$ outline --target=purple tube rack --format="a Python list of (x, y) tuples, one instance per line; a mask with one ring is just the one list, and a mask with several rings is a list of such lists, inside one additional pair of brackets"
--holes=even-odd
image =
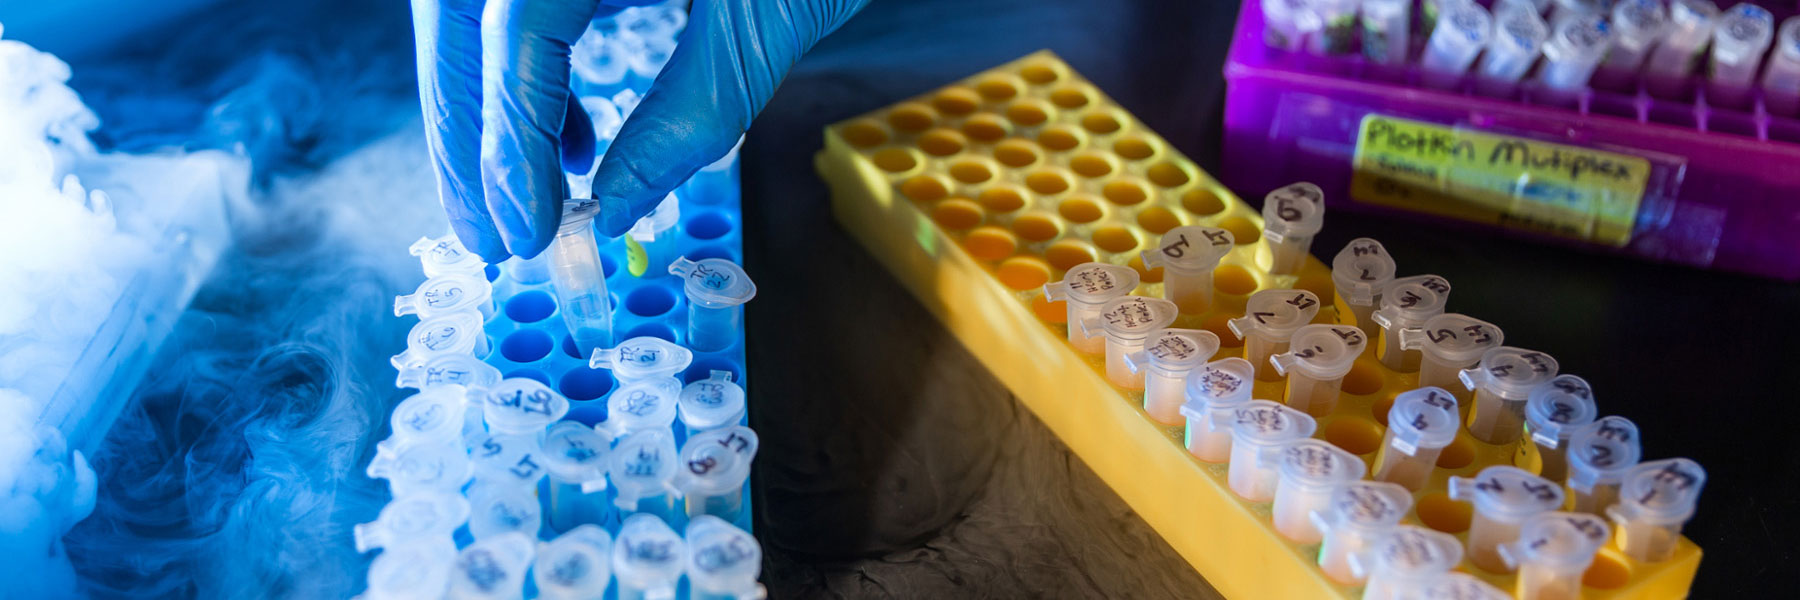
[[(1636, 215), (1630, 242), (1619, 248), (1520, 231), (1521, 235), (1662, 261), (1789, 279), (1800, 278), (1800, 195), (1800, 118), (1770, 114), (1758, 89), (1745, 111), (1709, 105), (1702, 75), (1688, 80), (1678, 100), (1651, 96), (1642, 83), (1626, 83), (1623, 89), (1590, 89), (1573, 98), (1551, 98), (1527, 79), (1508, 96), (1477, 95), (1477, 77), (1467, 75), (1446, 91), (1422, 86), (1418, 66), (1391, 67), (1365, 61), (1356, 45), (1350, 54), (1330, 58), (1268, 48), (1263, 43), (1264, 17), (1258, 0), (1244, 1), (1225, 66), (1226, 94), (1223, 180), (1243, 197), (1255, 198), (1294, 180), (1312, 181), (1324, 188), (1331, 208), (1435, 219), (1428, 215), (1352, 200), (1349, 191), (1360, 122), (1371, 113), (1638, 156), (1649, 160), (1654, 171)], [(1597, 72), (1595, 82), (1630, 81), (1630, 74)], [(1780, 20), (1794, 9), (1763, 4)], [(1415, 33), (1410, 56), (1417, 57), (1424, 41)], [(1704, 57), (1696, 71), (1705, 72)]]

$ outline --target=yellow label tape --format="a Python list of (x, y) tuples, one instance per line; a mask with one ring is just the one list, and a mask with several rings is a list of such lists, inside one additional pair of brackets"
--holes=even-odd
[(1525, 229), (1616, 246), (1628, 244), (1652, 168), (1648, 160), (1641, 157), (1372, 114), (1362, 119), (1354, 157), (1351, 196), (1357, 201), (1507, 227)]

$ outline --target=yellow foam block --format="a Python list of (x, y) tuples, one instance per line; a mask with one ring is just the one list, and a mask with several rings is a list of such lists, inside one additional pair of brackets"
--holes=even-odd
[[(1161, 269), (1145, 271), (1137, 253), (1176, 225), (1209, 225), (1231, 230), (1238, 242), (1215, 273), (1215, 301), (1207, 314), (1183, 315), (1175, 326), (1206, 328), (1226, 342), (1217, 358), (1242, 355), (1241, 345), (1223, 323), (1241, 314), (1248, 294), (1268, 288), (1303, 288), (1326, 298), (1336, 297), (1327, 266), (1312, 258), (1297, 275), (1271, 276), (1260, 215), (1245, 204), (1046, 50), (982, 73), (923, 96), (828, 127), (816, 167), (832, 188), (836, 217), (914, 293), (961, 341), (1218, 590), (1233, 598), (1358, 598), (1360, 588), (1333, 583), (1315, 566), (1318, 547), (1285, 541), (1270, 523), (1270, 504), (1242, 501), (1226, 486), (1226, 466), (1200, 462), (1183, 448), (1181, 427), (1159, 426), (1142, 411), (1142, 394), (1107, 384), (1102, 357), (1082, 355), (1067, 344), (1064, 304), (1047, 302), (1037, 289), (1073, 265), (1093, 260), (1130, 265), (1143, 275), (1137, 295), (1161, 296)], [(1372, 461), (1383, 437), (1385, 415), (1396, 394), (1414, 387), (1417, 375), (1397, 373), (1364, 356), (1344, 380), (1345, 392), (1334, 413), (1321, 419), (1317, 436)], [(1653, 565), (1632, 561), (1609, 546), (1584, 578), (1586, 598), (1668, 598), (1685, 596), (1700, 561), (1700, 548), (1683, 538), (1673, 559)], [(1448, 499), (1445, 480), (1500, 463), (1536, 468), (1531, 452), (1473, 441), (1465, 432), (1448, 448), (1406, 522), (1466, 536), (1471, 508)], [(1466, 562), (1459, 568), (1510, 591), (1514, 576), (1489, 573)], [(1255, 398), (1282, 399), (1285, 382), (1258, 382)], [(1326, 306), (1315, 321), (1334, 322), (1350, 313)]]

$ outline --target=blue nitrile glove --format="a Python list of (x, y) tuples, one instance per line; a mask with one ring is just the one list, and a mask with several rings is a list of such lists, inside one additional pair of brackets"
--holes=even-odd
[[(440, 196), (460, 241), (492, 264), (514, 254), (531, 258), (547, 247), (556, 232), (567, 185), (561, 169), (584, 173), (593, 161), (593, 129), (569, 89), (569, 51), (596, 12), (652, 3), (646, 0), (413, 0), (421, 96), (429, 146), (438, 173)], [(820, 39), (864, 7), (869, 0), (697, 0), (677, 48), (647, 95), (623, 126), (594, 177), (593, 188), (603, 207), (598, 219), (602, 234), (618, 237), (697, 170), (727, 154), (795, 62)]]

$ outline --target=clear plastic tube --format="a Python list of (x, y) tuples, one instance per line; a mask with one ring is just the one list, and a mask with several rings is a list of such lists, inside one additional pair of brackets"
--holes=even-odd
[(1548, 26), (1535, 12), (1511, 7), (1495, 11), (1495, 31), (1475, 69), (1481, 78), (1480, 89), (1487, 95), (1507, 95), (1513, 90), (1512, 85), (1520, 80), (1533, 66), (1549, 34)]
[(676, 587), (683, 573), (686, 550), (683, 538), (661, 519), (651, 514), (641, 513), (632, 515), (625, 520), (612, 548), (611, 561), (617, 584), (616, 593), (618, 600), (671, 599), (675, 597)]
[(741, 516), (744, 489), (748, 482), (751, 466), (758, 449), (759, 441), (755, 433), (746, 427), (736, 425), (695, 434), (681, 447), (680, 468), (672, 485), (681, 490), (686, 503), (686, 514), (690, 517), (710, 515), (733, 522)]
[(1131, 390), (1141, 390), (1144, 386), (1144, 377), (1133, 372), (1125, 363), (1125, 356), (1142, 350), (1147, 337), (1151, 332), (1168, 326), (1178, 314), (1178, 309), (1173, 303), (1163, 299), (1138, 296), (1125, 296), (1105, 303), (1097, 317), (1089, 318), (1075, 325), (1082, 327), (1089, 336), (1103, 331), (1105, 339), (1105, 361), (1107, 378), (1112, 385)]
[(1480, 568), (1496, 573), (1506, 573), (1512, 571), (1500, 554), (1501, 545), (1518, 539), (1521, 526), (1528, 517), (1562, 507), (1564, 497), (1561, 486), (1517, 468), (1508, 466), (1489, 466), (1472, 478), (1454, 477), (1449, 480), (1448, 492), (1451, 499), (1470, 502), (1474, 509), (1468, 534), (1467, 549), (1470, 561)]
[(1800, 113), (1800, 14), (1788, 18), (1782, 22), (1775, 40), (1775, 50), (1771, 53), (1762, 81), (1765, 105), (1771, 114), (1790, 117)]
[[(1105, 339), (1099, 331), (1090, 332), (1081, 325), (1090, 319), (1098, 318), (1102, 306), (1111, 301), (1129, 294), (1138, 286), (1139, 278), (1136, 271), (1126, 266), (1095, 262), (1077, 265), (1068, 270), (1063, 280), (1046, 284), (1043, 289), (1046, 300), (1053, 302), (1062, 301), (1067, 303), (1067, 336), (1070, 344), (1082, 353), (1098, 354), (1104, 351)], [(1211, 290), (1210, 274), (1206, 287)]]
[(1232, 424), (1235, 419), (1235, 411), (1250, 401), (1253, 390), (1254, 368), (1242, 358), (1231, 357), (1211, 362), (1196, 369), (1188, 375), (1186, 382), (1186, 400), (1179, 412), (1186, 418), (1185, 445), (1189, 453), (1203, 461), (1211, 463), (1223, 463), (1229, 461), (1232, 443)]
[(1441, 388), (1426, 387), (1401, 393), (1388, 413), (1388, 427), (1376, 460), (1375, 480), (1395, 483), (1415, 492), (1424, 489), (1443, 449), (1453, 441), (1461, 427), (1455, 399)]
[(1265, 21), (1264, 42), (1271, 48), (1287, 51), (1296, 51), (1301, 48), (1306, 36), (1317, 31), (1320, 26), (1320, 21), (1307, 0), (1261, 0)]
[(1284, 275), (1296, 273), (1308, 255), (1313, 237), (1322, 228), (1325, 209), (1323, 193), (1318, 186), (1309, 182), (1298, 182), (1278, 188), (1265, 196), (1262, 212), (1264, 219), (1263, 240), (1271, 252), (1270, 275)]
[(1582, 513), (1546, 512), (1525, 519), (1517, 540), (1499, 546), (1499, 554), (1508, 567), (1517, 569), (1516, 597), (1522, 600), (1578, 600), (1582, 595), (1582, 577), (1610, 533), (1606, 523), (1598, 517)]
[(1367, 551), (1351, 555), (1350, 564), (1352, 572), (1366, 577), (1367, 581), (1362, 598), (1366, 600), (1393, 600), (1406, 590), (1421, 588), (1452, 569), (1462, 560), (1462, 545), (1452, 535), (1415, 526), (1401, 525), (1392, 528)]
[(1362, 330), (1344, 325), (1315, 324), (1302, 327), (1291, 336), (1288, 351), (1270, 356), (1270, 361), (1277, 372), (1288, 377), (1285, 402), (1289, 406), (1320, 418), (1330, 414), (1336, 406), (1341, 393), (1342, 381), (1366, 345)]
[(726, 259), (710, 258), (694, 261), (678, 257), (668, 266), (668, 272), (684, 278), (684, 291), (689, 301), (687, 343), (694, 351), (711, 352), (722, 351), (735, 344), (742, 331), (743, 305), (756, 295), (756, 287), (742, 267)]
[(1304, 544), (1319, 543), (1324, 533), (1310, 517), (1314, 512), (1328, 508), (1334, 492), (1346, 483), (1361, 479), (1367, 469), (1359, 457), (1324, 441), (1309, 438), (1290, 442), (1281, 449), (1276, 467), (1279, 473), (1272, 506), (1272, 520), (1278, 533), (1290, 540)]
[(1749, 104), (1751, 89), (1764, 55), (1771, 44), (1775, 31), (1774, 18), (1768, 10), (1754, 4), (1742, 3), (1730, 8), (1722, 14), (1713, 34), (1710, 68), (1708, 72), (1707, 103), (1741, 109)]
[(1252, 400), (1234, 411), (1228, 480), (1229, 487), (1240, 497), (1253, 502), (1268, 502), (1274, 498), (1279, 476), (1278, 460), (1282, 449), (1289, 441), (1310, 437), (1317, 428), (1316, 421), (1309, 415), (1274, 402), (1263, 400)]
[(1605, 512), (1616, 525), (1617, 535), (1616, 544), (1628, 557), (1645, 562), (1658, 562), (1670, 559), (1679, 543), (1680, 532), (1686, 521), (1692, 517), (1700, 493), (1706, 479), (1706, 473), (1697, 462), (1683, 458), (1647, 462), (1635, 466), (1624, 476), (1619, 502)]
[(611, 536), (602, 528), (592, 525), (581, 525), (540, 546), (532, 571), (539, 600), (590, 600), (603, 597), (611, 579)]
[(1147, 337), (1142, 351), (1126, 355), (1126, 365), (1135, 373), (1143, 373), (1145, 380), (1144, 409), (1154, 421), (1167, 425), (1177, 425), (1183, 422), (1180, 409), (1185, 400), (1186, 379), (1190, 371), (1204, 363), (1216, 353), (1220, 344), (1216, 335), (1209, 331), (1167, 328), (1153, 332)]
[(1358, 238), (1348, 243), (1332, 260), (1332, 274), (1337, 302), (1348, 307), (1357, 327), (1363, 331), (1366, 340), (1379, 339), (1380, 327), (1372, 321), (1372, 315), (1380, 298), (1382, 290), (1393, 280), (1396, 269), (1395, 262), (1378, 241), (1368, 238)]
[(1474, 405), (1470, 412), (1468, 431), (1477, 440), (1492, 444), (1506, 444), (1519, 440), (1523, 433), (1524, 407), (1532, 389), (1554, 377), (1558, 367), (1556, 360), (1545, 353), (1511, 347), (1499, 347), (1486, 351), (1477, 367), (1462, 371), (1458, 376), (1467, 388), (1475, 391)]
[(1568, 463), (1565, 455), (1570, 437), (1582, 427), (1592, 422), (1597, 415), (1592, 390), (1585, 380), (1573, 375), (1564, 374), (1556, 377), (1532, 390), (1525, 406), (1526, 429), (1539, 459), (1538, 475), (1552, 481), (1564, 481), (1568, 475)]
[(1245, 342), (1244, 357), (1255, 367), (1257, 378), (1266, 381), (1277, 381), (1282, 377), (1270, 360), (1270, 356), (1287, 351), (1290, 338), (1297, 330), (1311, 322), (1319, 310), (1318, 298), (1308, 290), (1270, 289), (1255, 293), (1247, 300), (1245, 316), (1226, 321), (1228, 329)]
[(1606, 69), (1623, 71), (1637, 71), (1652, 48), (1669, 27), (1668, 12), (1661, 0), (1622, 0), (1613, 6), (1611, 23), (1615, 32), (1614, 44), (1603, 60)]
[(1486, 9), (1468, 0), (1444, 0), (1420, 60), (1421, 66), (1425, 72), (1424, 82), (1431, 87), (1446, 88), (1453, 87), (1492, 37), (1492, 20)]
[(1502, 345), (1504, 338), (1502, 330), (1493, 324), (1456, 313), (1443, 313), (1426, 319), (1418, 328), (1405, 328), (1398, 331), (1399, 346), (1404, 350), (1418, 350), (1421, 354), (1418, 386), (1444, 388), (1457, 398), (1459, 409), (1466, 414), (1471, 403), (1473, 393), (1458, 380), (1461, 370), (1475, 366), (1486, 351)]
[(1400, 65), (1406, 62), (1410, 40), (1412, 0), (1363, 0), (1361, 10), (1362, 38), (1362, 50), (1365, 58), (1374, 63), (1388, 65)]
[(1644, 65), (1644, 71), (1651, 93), (1665, 97), (1677, 94), (1683, 88), (1699, 57), (1710, 40), (1719, 12), (1711, 0), (1672, 0), (1668, 6), (1669, 26), (1649, 55)]
[(1397, 484), (1368, 481), (1351, 481), (1338, 488), (1325, 506), (1312, 512), (1310, 516), (1314, 526), (1323, 533), (1318, 560), (1321, 570), (1334, 581), (1344, 584), (1356, 584), (1363, 582), (1363, 577), (1351, 571), (1349, 557), (1364, 552), (1408, 513), (1412, 505), (1412, 494)]
[[(1164, 298), (1176, 304), (1182, 313), (1195, 314), (1205, 312), (1212, 304), (1214, 283), (1213, 274), (1220, 260), (1231, 251), (1235, 242), (1233, 235), (1226, 229), (1200, 226), (1185, 226), (1172, 229), (1164, 234), (1158, 247), (1140, 252), (1140, 257), (1146, 269), (1163, 268)], [(1070, 301), (1070, 323), (1075, 323), (1076, 304)], [(1131, 287), (1135, 287), (1137, 279), (1135, 270), (1131, 270)], [(1072, 327), (1070, 333), (1072, 344), (1077, 333)], [(1080, 269), (1088, 265), (1079, 265), (1075, 269)], [(1095, 344), (1093, 353), (1100, 349)]]
[(598, 203), (593, 200), (569, 200), (565, 205), (561, 226), (548, 251), (551, 257), (551, 277), (563, 319), (582, 356), (586, 357), (593, 349), (611, 346), (613, 337), (610, 298), (591, 220), (598, 211)]
[(1584, 14), (1579, 16), (1558, 20), (1543, 48), (1545, 60), (1537, 78), (1549, 90), (1561, 93), (1573, 93), (1585, 89), (1593, 73), (1611, 45), (1612, 35), (1610, 26), (1602, 15)]
[(1419, 327), (1428, 319), (1442, 313), (1451, 291), (1451, 285), (1441, 277), (1433, 275), (1419, 275), (1392, 280), (1384, 289), (1380, 297), (1380, 306), (1370, 317), (1382, 330), (1377, 342), (1377, 356), (1384, 365), (1399, 372), (1413, 372), (1420, 369), (1420, 351), (1406, 348), (1399, 336), (1402, 330)]
[(1608, 416), (1583, 427), (1570, 436), (1566, 457), (1569, 463), (1567, 485), (1573, 498), (1572, 510), (1594, 514), (1605, 514), (1605, 510), (1617, 501), (1621, 482), (1625, 474), (1638, 463), (1641, 451), (1636, 425), (1624, 417)]
[(460, 552), (450, 580), (448, 598), (452, 600), (506, 600), (523, 599), (525, 578), (535, 552), (535, 541), (524, 534), (515, 532), (503, 534), (477, 541)]

